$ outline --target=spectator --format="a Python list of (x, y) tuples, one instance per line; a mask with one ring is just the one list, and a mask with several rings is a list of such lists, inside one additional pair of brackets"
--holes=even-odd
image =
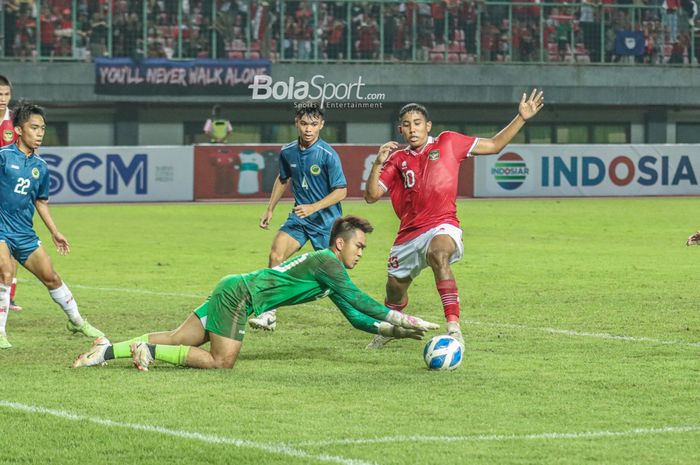
[(14, 52), (14, 56), (19, 57), (23, 59), (31, 57), (35, 51), (36, 37), (36, 19), (30, 15), (30, 11), (25, 2), (20, 5), (19, 16), (16, 22), (16, 34), (13, 47)]
[(566, 56), (571, 54), (571, 43), (570, 43), (572, 32), (572, 25), (571, 18), (563, 16), (558, 19), (556, 23), (556, 38), (559, 57), (559, 61), (563, 63), (566, 59)]
[(99, 11), (93, 13), (90, 29), (90, 50), (92, 58), (97, 58), (105, 56), (107, 53), (106, 47), (107, 29), (107, 25), (103, 17)]
[(662, 7), (663, 9), (664, 23), (666, 27), (667, 37), (667, 41), (674, 43), (678, 41), (678, 11), (680, 7), (680, 0), (664, 0)]
[(378, 29), (376, 21), (364, 13), (362, 20), (358, 26), (358, 36), (359, 38), (357, 48), (358, 58), (362, 60), (370, 60), (376, 58), (376, 52), (379, 43), (378, 36)]
[(344, 22), (329, 16), (331, 23), (328, 30), (326, 31), (327, 37), (327, 57), (331, 60), (343, 59), (345, 48), (345, 27)]
[(600, 0), (582, 0), (580, 11), (579, 22), (583, 35), (583, 40), (584, 46), (588, 53), (591, 62), (600, 62), (601, 57), (600, 48), (600, 24), (599, 20)]
[(212, 109), (212, 115), (205, 123), (203, 130), (210, 138), (211, 143), (228, 143), (227, 139), (232, 132), (232, 126), (229, 120), (222, 118), (220, 105), (214, 105)]
[(5, 0), (3, 3), (4, 51), (4, 56), (9, 57), (14, 55), (14, 46), (15, 38), (17, 35), (17, 23), (20, 6), (17, 0)]
[(54, 35), (55, 31), (55, 26), (57, 19), (50, 10), (50, 5), (45, 3), (42, 7), (42, 13), (40, 17), (40, 43), (41, 47), (40, 52), (40, 57), (53, 57), (55, 39)]
[(435, 40), (437, 44), (445, 44), (445, 8), (446, 6), (443, 1), (432, 2), (431, 9), (431, 15), (433, 19), (434, 29), (434, 34)]
[(464, 35), (464, 46), (467, 54), (476, 55), (477, 13), (476, 0), (468, 0), (463, 3), (463, 6), (460, 15), (460, 21)]
[(88, 18), (87, 11), (81, 11), (78, 13), (76, 27), (76, 41), (75, 58), (89, 61), (90, 56), (88, 48), (90, 32), (90, 23)]

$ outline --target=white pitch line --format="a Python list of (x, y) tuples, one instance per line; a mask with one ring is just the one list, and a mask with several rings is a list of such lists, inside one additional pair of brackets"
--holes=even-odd
[[(104, 292), (113, 292), (137, 294), (171, 297), (180, 297), (204, 299), (208, 295), (206, 291), (200, 294), (156, 291), (146, 289), (130, 288), (106, 287), (100, 287), (77, 284), (70, 284), (70, 288), (74, 288), (92, 290)], [(42, 284), (35, 280), (19, 279), (18, 282), (22, 284)]]
[(639, 336), (633, 336), (615, 335), (607, 333), (587, 332), (564, 329), (545, 327), (534, 327), (525, 325), (501, 323), (494, 323), (471, 320), (462, 320), (462, 323), (483, 326), (487, 326), (514, 329), (546, 332), (548, 333), (579, 337), (585, 337), (632, 342), (648, 342), (666, 345), (683, 345), (696, 347), (700, 347), (700, 342), (692, 342), (673, 340), (663, 340), (654, 338)]
[(105, 292), (111, 292), (130, 293), (150, 295), (158, 296), (177, 297), (197, 298), (204, 299), (209, 294), (205, 293), (199, 294), (156, 291), (144, 289), (130, 288), (120, 288), (100, 287), (96, 287), (77, 284), (71, 284), (70, 287), (75, 288), (93, 290)]
[(314, 441), (302, 442), (295, 445), (298, 447), (313, 447), (339, 445), (351, 445), (395, 443), (436, 442), (493, 442), (516, 441), (546, 440), (589, 439), (611, 437), (624, 437), (640, 435), (683, 433), (693, 433), (700, 432), (700, 425), (690, 425), (686, 426), (670, 426), (655, 428), (638, 428), (622, 431), (590, 431), (584, 432), (524, 434), (489, 435), (453, 436), (393, 436), (359, 439), (345, 439)]
[[(546, 332), (552, 334), (557, 334), (578, 337), (583, 337), (632, 342), (647, 342), (665, 345), (677, 345), (695, 347), (700, 347), (700, 342), (692, 342), (673, 340), (664, 340), (641, 336), (635, 336), (615, 335), (607, 333), (579, 331), (566, 329), (543, 327), (536, 327), (518, 324), (485, 322), (474, 320), (462, 320), (462, 323), (466, 324), (524, 330)], [(71, 284), (70, 287), (105, 292), (113, 292), (137, 294), (171, 297), (178, 297), (204, 299), (208, 294), (204, 292), (200, 294), (156, 291), (144, 289), (128, 288), (99, 287), (76, 284)], [(40, 284), (36, 281), (32, 280), (20, 279), (19, 283)], [(329, 308), (319, 305), (312, 304), (305, 304), (318, 309), (326, 310)]]
[(162, 427), (142, 424), (121, 422), (95, 417), (76, 414), (70, 412), (29, 405), (10, 401), (0, 400), (0, 406), (10, 409), (27, 413), (41, 414), (48, 415), (71, 421), (89, 422), (108, 427), (115, 427), (156, 433), (186, 439), (215, 444), (230, 445), (241, 448), (248, 448), (260, 450), (269, 453), (304, 459), (310, 459), (321, 462), (327, 462), (345, 465), (376, 465), (370, 462), (325, 454), (315, 455), (284, 444), (269, 444), (237, 439), (223, 436), (178, 430)]

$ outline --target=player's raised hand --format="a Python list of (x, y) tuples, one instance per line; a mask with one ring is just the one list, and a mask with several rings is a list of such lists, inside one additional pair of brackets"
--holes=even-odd
[(696, 245), (700, 245), (700, 231), (697, 231), (688, 237), (686, 244), (688, 246)]
[(519, 104), (519, 113), (521, 117), (525, 120), (529, 119), (536, 115), (541, 109), (544, 105), (544, 100), (543, 91), (537, 92), (537, 89), (533, 89), (533, 90), (528, 98), (526, 94), (527, 93), (523, 93), (521, 100)]
[(421, 340), (426, 332), (418, 329), (408, 329), (397, 326), (387, 322), (381, 322), (378, 329), (380, 335), (387, 337), (398, 338), (409, 338), (417, 340)]
[(263, 229), (269, 229), (270, 221), (274, 213), (270, 210), (266, 210), (264, 214), (261, 217), (259, 223), (259, 227)]
[(56, 232), (56, 233), (52, 235), (52, 239), (56, 247), (59, 254), (65, 256), (70, 252), (70, 246), (68, 241), (60, 232)]
[(298, 217), (300, 218), (304, 218), (308, 217), (314, 213), (316, 212), (316, 208), (312, 205), (296, 205), (293, 210)]
[(399, 147), (399, 143), (395, 141), (389, 141), (381, 146), (377, 155), (377, 157), (374, 162), (377, 165), (383, 164), (387, 159), (389, 155)]

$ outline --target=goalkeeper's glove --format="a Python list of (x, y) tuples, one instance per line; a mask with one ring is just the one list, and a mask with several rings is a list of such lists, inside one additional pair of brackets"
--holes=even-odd
[(385, 321), (399, 327), (407, 329), (418, 329), (424, 331), (438, 329), (439, 325), (421, 319), (417, 317), (392, 310), (390, 310), (386, 316)]
[(419, 340), (421, 340), (426, 331), (419, 329), (408, 329), (398, 326), (392, 324), (387, 322), (381, 322), (378, 327), (378, 331), (380, 335), (387, 337), (394, 338), (409, 338)]

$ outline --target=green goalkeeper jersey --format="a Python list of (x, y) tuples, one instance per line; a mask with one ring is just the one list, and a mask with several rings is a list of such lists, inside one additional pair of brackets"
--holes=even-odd
[(321, 251), (307, 253), (290, 259), (276, 267), (260, 270), (240, 276), (250, 293), (250, 305), (255, 315), (279, 307), (305, 303), (328, 296), (341, 311), (354, 327), (368, 332), (377, 333), (377, 325), (384, 320), (389, 310), (359, 289), (351, 280), (343, 264), (329, 248)]

